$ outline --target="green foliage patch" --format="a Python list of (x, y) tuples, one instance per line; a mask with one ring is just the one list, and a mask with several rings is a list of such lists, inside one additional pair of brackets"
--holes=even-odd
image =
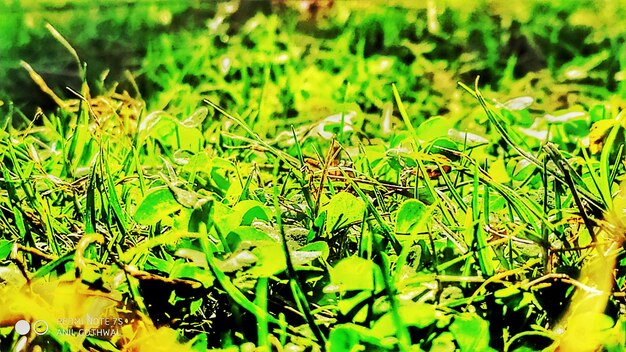
[[(625, 105), (622, 7), (617, 2), (515, 3), (453, 1), (410, 3), (309, 2), (304, 10), (289, 2), (218, 2), (207, 5), (135, 1), (126, 8), (101, 1), (101, 11), (91, 22), (73, 12), (89, 6), (79, 1), (64, 4), (8, 1), (0, 5), (9, 14), (0, 44), (9, 58), (0, 69), (13, 76), (22, 59), (21, 76), (34, 82), (26, 96), (42, 89), (55, 105), (28, 115), (39, 104), (11, 97), (12, 83), (1, 83), (0, 121), (0, 351), (16, 349), (126, 351), (136, 350), (421, 351), (556, 350), (572, 344), (570, 333), (593, 321), (581, 348), (617, 351), (626, 347), (624, 314), (623, 195), (625, 123), (621, 111)], [(125, 31), (146, 37), (121, 40), (130, 49), (128, 75), (109, 79), (96, 64), (94, 40), (106, 49), (121, 41), (110, 37)], [(69, 63), (76, 80), (58, 84), (42, 72), (43, 42)], [(48, 321), (49, 333), (21, 338), (12, 327), (19, 319)], [(617, 262), (606, 267), (607, 289), (580, 269), (605, 256)], [(589, 304), (589, 315), (570, 317), (568, 307), (580, 291), (604, 298)], [(103, 329), (102, 324), (82, 319), (88, 316), (120, 319), (111, 336), (74, 334), (68, 331)], [(54, 61), (50, 68), (68, 66), (65, 61)], [(71, 29), (89, 23), (79, 34)]]

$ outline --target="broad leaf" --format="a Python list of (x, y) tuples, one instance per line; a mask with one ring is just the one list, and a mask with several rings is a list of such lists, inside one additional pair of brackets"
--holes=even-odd
[(249, 248), (253, 246), (260, 246), (268, 244), (277, 243), (274, 239), (264, 232), (254, 227), (250, 226), (239, 226), (229, 233), (226, 238), (229, 246), (231, 250), (235, 250), (240, 247), (244, 249)]
[(489, 323), (475, 314), (469, 313), (463, 313), (455, 316), (453, 323), (449, 326), (450, 331), (454, 336), (461, 351), (488, 351), (492, 350), (489, 346), (490, 335), (489, 328)]
[(534, 100), (532, 97), (528, 96), (523, 96), (515, 98), (509, 100), (502, 104), (502, 107), (512, 111), (523, 110), (527, 108), (533, 104)]
[(404, 202), (399, 208), (396, 219), (396, 232), (402, 234), (421, 232), (426, 230), (425, 224), (430, 217), (430, 213), (427, 206), (419, 200), (411, 199)]
[(452, 121), (443, 117), (437, 116), (428, 119), (421, 123), (417, 129), (417, 137), (422, 140), (428, 142), (448, 135), (448, 131), (453, 125)]
[(353, 256), (344, 259), (337, 263), (331, 271), (331, 284), (327, 287), (326, 291), (344, 291), (367, 290), (377, 290), (383, 287), (383, 283), (382, 274), (378, 266), (371, 261), (365, 259), (360, 257)]
[(251, 275), (259, 277), (268, 277), (279, 274), (286, 269), (286, 259), (281, 245), (277, 243), (269, 244), (253, 249), (252, 252), (258, 259), (254, 266), (247, 271)]
[(299, 247), (299, 251), (314, 252), (319, 252), (321, 257), (325, 260), (327, 260), (330, 252), (329, 247), (327, 243), (322, 241), (317, 241), (308, 244), (300, 248)]
[(204, 288), (210, 288), (213, 284), (214, 278), (210, 271), (206, 269), (198, 267), (194, 264), (188, 263), (178, 263), (178, 262), (173, 265), (170, 275), (171, 278), (176, 278), (187, 279), (197, 281), (201, 283)]
[(347, 324), (341, 324), (337, 326), (331, 331), (328, 342), (328, 351), (333, 352), (356, 351), (368, 350), (361, 342), (378, 347), (376, 350), (380, 350), (382, 348), (388, 348), (392, 346), (385, 346), (382, 341), (373, 335), (370, 329), (359, 325), (349, 323)]
[[(437, 321), (439, 313), (438, 313), (433, 305), (424, 303), (417, 303), (411, 302), (400, 307), (399, 311), (400, 317), (404, 325), (411, 326), (421, 329), (428, 327)], [(393, 336), (396, 332), (396, 325), (393, 319), (392, 313), (388, 312), (376, 321), (372, 329), (378, 337)]]
[(187, 118), (181, 122), (181, 125), (185, 127), (191, 128), (195, 128), (200, 126), (206, 117), (208, 113), (208, 109), (205, 107), (200, 107), (195, 111)]
[(138, 207), (134, 215), (135, 220), (142, 225), (152, 225), (182, 208), (181, 204), (177, 201), (171, 191), (166, 187), (159, 187), (150, 191)]
[(1, 241), (0, 239), (0, 260), (6, 260), (9, 256), (13, 247), (14, 242), (2, 239)]
[(173, 264), (173, 262), (161, 259), (151, 255), (147, 258), (145, 265), (144, 263), (144, 270), (157, 270), (161, 272), (168, 273), (172, 270)]
[(271, 212), (267, 207), (258, 201), (254, 200), (245, 200), (238, 203), (233, 208), (234, 213), (241, 218), (241, 225), (251, 225), (253, 221), (257, 219), (267, 221), (269, 221)]
[(338, 228), (356, 222), (361, 221), (366, 207), (362, 200), (347, 192), (341, 192), (336, 194), (324, 208), (327, 212), (326, 221), (326, 231), (329, 233)]

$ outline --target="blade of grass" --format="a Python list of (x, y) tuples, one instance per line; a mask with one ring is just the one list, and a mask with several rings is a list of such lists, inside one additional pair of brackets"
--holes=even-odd
[(274, 167), (273, 178), (273, 200), (275, 211), (277, 224), (281, 237), (282, 246), (286, 261), (287, 271), (293, 296), (300, 311), (304, 315), (308, 325), (312, 331), (317, 340), (322, 346), (326, 346), (326, 339), (316, 322), (312, 313), (307, 299), (302, 289), (302, 285), (296, 272), (292, 262), (290, 253), (284, 228), (282, 223), (281, 210), (279, 202), (278, 175), (279, 164), (276, 160)]
[[(492, 276), (494, 271), (491, 260), (488, 256), (489, 246), (484, 232), (481, 225), (482, 225), (479, 203), (479, 176), (478, 163), (475, 163), (474, 179), (472, 193), (472, 221), (474, 229), (474, 240), (476, 241), (477, 251), (477, 258), (483, 275)], [(486, 194), (488, 191), (488, 187), (484, 185)]]
[(615, 124), (611, 129), (605, 141), (601, 152), (600, 161), (600, 192), (608, 207), (608, 209), (612, 209), (612, 193), (611, 168), (612, 164), (610, 159), (611, 153), (613, 150), (618, 131), (622, 128), (622, 111), (615, 117)]
[[(340, 148), (335, 148), (335, 140), (333, 139), (330, 146), (327, 154), (323, 162), (322, 173), (320, 178), (320, 182), (316, 197), (315, 196), (314, 214), (318, 214), (320, 207), (324, 185), (326, 182), (330, 166), (333, 160), (335, 160), (341, 150)], [(332, 194), (334, 194), (334, 190), (332, 187), (332, 182), (328, 182), (328, 185)]]
[[(503, 138), (508, 145), (519, 154), (538, 167), (543, 167), (542, 163), (534, 156), (518, 146), (512, 139), (510, 135), (511, 132), (502, 126), (499, 121), (503, 119), (499, 113), (490, 108), (478, 89), (478, 76), (475, 82), (475, 89), (473, 90), (461, 82), (458, 84), (478, 100), (490, 121)], [(600, 214), (605, 210), (600, 200), (590, 192), (583, 188), (579, 188), (578, 191)], [(558, 170), (551, 166), (548, 170), (552, 176), (559, 180), (562, 184), (567, 184), (564, 175), (560, 174)]]
[(416, 147), (419, 146), (419, 140), (417, 136), (416, 130), (414, 128), (406, 110), (401, 100), (401, 98), (395, 84), (392, 84), (393, 95), (394, 95), (400, 114), (404, 122), (408, 128), (411, 135), (414, 140)]
[(53, 218), (50, 213), (51, 213), (51, 209), (49, 204), (48, 197), (44, 198), (37, 195), (39, 201), (40, 207), (40, 214), (43, 218), (44, 222), (44, 229), (47, 239), (49, 245), (53, 254), (58, 256), (61, 252), (55, 235), (56, 231), (53, 222)]
[[(612, 185), (615, 181), (619, 170), (621, 165), (623, 164), (616, 162), (615, 166), (613, 169), (609, 178), (609, 184), (611, 184)], [(624, 150), (624, 146), (625, 145), (621, 144), (615, 158), (616, 161), (622, 160), (622, 158)]]
[[(297, 170), (298, 168), (298, 161), (294, 158), (286, 154), (275, 148), (262, 139), (259, 135), (252, 130), (245, 122), (238, 118), (230, 114), (216, 104), (209, 100), (205, 98), (204, 102), (211, 106), (220, 113), (228, 118), (233, 121), (240, 126), (257, 142), (262, 146), (269, 151), (275, 156), (280, 159), (288, 165)], [(301, 172), (297, 171), (296, 175), (300, 175), (302, 178)]]
[[(128, 226), (128, 219), (123, 209), (121, 208), (119, 198), (115, 189), (115, 184), (112, 177), (112, 172), (109, 166), (107, 155), (111, 152), (104, 153), (103, 147), (101, 145), (100, 153), (103, 157), (100, 158), (101, 162), (100, 166), (103, 170), (102, 174), (106, 175), (108, 195), (108, 205), (112, 210), (112, 214), (117, 225), (119, 233), (116, 231), (111, 231), (112, 235), (114, 233), (112, 240), (107, 243), (107, 251), (103, 255), (102, 261), (106, 261), (108, 254), (114, 246), (116, 246), (127, 236), (129, 231)], [(111, 145), (107, 145), (107, 149), (109, 149)]]
[[(367, 158), (365, 149), (362, 143), (359, 143), (358, 146), (361, 153), (366, 166), (367, 174), (370, 179), (375, 179), (373, 170), (370, 163), (369, 159)], [(384, 203), (383, 197), (378, 188), (374, 185), (373, 189), (377, 202), (385, 213), (388, 212), (388, 208), (385, 202)]]
[(27, 226), (24, 220), (23, 216), (22, 211), (17, 205), (19, 202), (15, 188), (9, 171), (4, 164), (2, 166), (2, 170), (4, 181), (8, 195), (9, 201), (6, 203), (8, 206), (13, 218), (15, 226), (17, 227), (21, 240), (33, 246), (34, 246), (36, 241), (32, 233), (27, 230)]
[[(267, 305), (268, 301), (268, 279), (265, 277), (259, 277), (257, 281), (256, 290), (256, 294), (255, 303), (262, 311), (267, 311), (268, 307)], [(269, 331), (269, 321), (266, 319), (257, 320), (258, 332), (257, 346), (266, 348), (268, 352), (271, 351), (271, 345), (268, 339)]]
[[(304, 177), (296, 177), (296, 178), (302, 189), (303, 194), (307, 203), (307, 214), (312, 222), (316, 218), (318, 214), (314, 211), (315, 207), (310, 188)], [(305, 164), (303, 155), (300, 144), (295, 129), (292, 124), (291, 127), (292, 134), (296, 148), (298, 159), (300, 163), (300, 169), (304, 171)]]
[(400, 307), (395, 293), (396, 291), (393, 284), (392, 277), (389, 271), (390, 265), (387, 253), (376, 245), (375, 247), (378, 255), (375, 257), (375, 261), (379, 267), (383, 276), (385, 287), (385, 292), (389, 301), (392, 318), (394, 324), (396, 328), (396, 334), (398, 341), (398, 347), (400, 351), (409, 351), (411, 344), (411, 336), (406, 325), (404, 323), (400, 314)]
[(358, 255), (363, 258), (369, 260), (371, 259), (373, 246), (373, 237), (370, 231), (366, 230), (372, 226), (365, 226), (366, 222), (369, 225), (368, 218), (368, 209), (366, 209), (363, 214), (362, 226), (361, 227), (359, 246), (359, 250)]
[(213, 251), (209, 243), (208, 237), (202, 236), (199, 240), (207, 262), (211, 271), (222, 287), (233, 300), (237, 304), (251, 313), (257, 318), (257, 321), (261, 320), (276, 324), (280, 327), (283, 327), (284, 323), (273, 317), (265, 310), (264, 310), (249, 300), (232, 282), (228, 276), (218, 268), (213, 255)]
[(49, 23), (46, 23), (45, 27), (52, 35), (71, 55), (75, 61), (79, 70), (80, 76), (82, 81), (86, 81), (86, 73), (82, 66), (82, 64), (77, 52), (65, 38)]
[(350, 87), (350, 84), (347, 80), (345, 83), (345, 88), (342, 103), (340, 126), (338, 138), (339, 145), (344, 143), (344, 137), (345, 115), (345, 110), (346, 102), (348, 98), (348, 95)]
[(339, 170), (347, 181), (348, 181), (354, 190), (358, 193), (362, 200), (363, 200), (383, 231), (384, 236), (388, 239), (392, 246), (392, 247), (397, 254), (400, 254), (402, 250), (402, 246), (394, 234), (375, 207), (370, 201), (366, 194), (364, 193), (353, 179), (347, 175), (347, 174), (344, 170), (340, 168)]
[(449, 191), (463, 212), (467, 212), (467, 205), (458, 192), (456, 187), (451, 181), (449, 177), (447, 172), (443, 169), (441, 164), (435, 160), (437, 166), (441, 172), (441, 176)]
[(415, 158), (414, 160), (417, 164), (420, 172), (423, 177), (422, 178), (433, 199), (434, 199), (434, 203), (438, 206), (447, 222), (449, 226), (450, 225), (458, 224), (457, 220), (451, 214), (448, 207), (444, 205), (439, 196), (436, 192), (429, 177), (425, 167), (423, 163), (419, 158)]
[[(600, 183), (598, 179), (597, 170), (593, 167), (592, 162), (587, 152), (586, 148), (581, 146), (580, 150), (581, 150), (583, 158), (585, 162), (586, 167), (590, 177), (596, 190), (600, 196), (604, 204), (608, 204), (605, 195), (606, 197), (605, 191), (601, 188)], [(600, 165), (600, 169), (604, 166)]]
[(572, 169), (568, 162), (561, 155), (557, 147), (550, 143), (544, 146), (544, 149), (560, 169), (564, 176), (567, 184), (569, 186), (571, 194), (579, 211), (585, 225), (594, 243), (597, 241), (596, 235), (594, 231), (593, 223), (589, 217), (581, 200), (577, 189), (571, 177), (570, 172)]
[[(245, 183), (242, 188), (240, 195), (238, 198), (237, 202), (241, 202), (241, 201), (249, 199), (250, 193), (250, 187), (252, 183), (252, 181), (256, 173), (257, 168), (252, 168)], [(239, 174), (239, 169), (240, 168), (236, 167), (237, 174)]]
[(97, 185), (98, 181), (98, 176), (97, 169), (94, 164), (91, 169), (91, 174), (89, 178), (87, 188), (86, 194), (85, 213), (88, 215), (84, 217), (85, 225), (85, 234), (92, 234), (96, 232), (96, 207), (95, 202)]
[[(546, 215), (549, 211), (549, 189), (547, 167), (545, 167), (549, 159), (544, 158), (544, 167), (542, 170), (543, 199), (544, 206), (543, 210)], [(550, 248), (546, 246), (542, 246), (543, 250), (543, 260), (544, 272), (549, 272), (551, 271), (549, 258), (550, 254)], [(549, 243), (549, 231), (544, 224), (541, 225), (543, 237), (542, 238), (545, 244)]]
[(33, 274), (32, 279), (42, 278), (48, 275), (52, 272), (56, 270), (57, 268), (62, 267), (64, 272), (64, 267), (66, 263), (73, 263), (75, 255), (74, 251), (71, 251), (59, 257), (53, 261), (52, 261), (40, 268)]
[(25, 61), (21, 61), (20, 64), (29, 74), (32, 80), (38, 85), (40, 89), (50, 97), (51, 97), (54, 102), (62, 109), (68, 109), (68, 104), (62, 99), (49, 87), (41, 76)]

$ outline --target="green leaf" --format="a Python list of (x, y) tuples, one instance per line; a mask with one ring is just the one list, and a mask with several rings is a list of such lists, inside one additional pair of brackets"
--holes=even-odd
[(207, 350), (208, 346), (208, 341), (207, 334), (205, 333), (201, 333), (192, 338), (189, 342), (190, 347), (191, 345), (191, 350), (197, 352), (204, 352)]
[(197, 281), (201, 283), (205, 289), (213, 286), (214, 278), (210, 271), (190, 263), (182, 263), (178, 262), (173, 265), (170, 275), (171, 278), (176, 278), (187, 279)]
[[(213, 160), (205, 153), (199, 153), (191, 156), (186, 160), (186, 162), (182, 168), (182, 172), (194, 172), (203, 171), (207, 173), (209, 172), (211, 168), (207, 168), (207, 165), (213, 166)], [(189, 155), (190, 151), (183, 151)]]
[(147, 258), (145, 265), (144, 263), (144, 270), (157, 270), (161, 272), (168, 273), (172, 270), (173, 264), (173, 262), (161, 259), (151, 255)]
[(440, 304), (444, 304), (453, 302), (455, 301), (464, 299), (464, 295), (463, 292), (460, 287), (456, 286), (446, 286), (441, 293), (440, 298)]
[[(200, 267), (208, 267), (204, 253), (200, 250), (189, 248), (178, 248), (175, 252), (175, 256), (186, 259), (190, 263), (192, 263)], [(186, 239), (180, 240), (180, 245), (179, 247), (183, 246), (188, 245), (192, 247), (198, 247), (196, 243), (190, 243)]]
[(428, 142), (438, 138), (448, 136), (448, 130), (452, 128), (454, 124), (450, 120), (443, 117), (436, 116), (428, 119), (421, 123), (417, 129), (417, 137), (421, 140)]
[(590, 119), (590, 121), (592, 124), (598, 121), (606, 119), (606, 109), (608, 109), (604, 106), (606, 105), (598, 104), (592, 107), (589, 111)]
[[(399, 312), (402, 321), (404, 325), (413, 326), (419, 329), (425, 328), (435, 323), (440, 315), (436, 310), (434, 306), (430, 304), (410, 302), (410, 303), (400, 307)], [(372, 328), (376, 335), (382, 338), (396, 334), (396, 325), (393, 319), (393, 313), (388, 312), (376, 321), (376, 322)]]
[(338, 228), (345, 225), (362, 220), (366, 206), (362, 200), (347, 192), (341, 192), (332, 197), (330, 201), (324, 208), (327, 212), (326, 221), (326, 231), (329, 233)]
[(176, 186), (170, 183), (168, 186), (174, 197), (177, 202), (181, 205), (187, 208), (193, 208), (193, 209), (202, 207), (202, 205), (209, 201), (209, 197), (202, 197), (194, 191), (189, 191), (182, 188)]
[(517, 160), (511, 158), (507, 164), (507, 168), (512, 179), (519, 181), (523, 181), (528, 177), (536, 170), (536, 166), (526, 159), (521, 158)]
[(455, 316), (453, 323), (449, 326), (450, 331), (454, 336), (461, 351), (488, 351), (492, 350), (489, 346), (490, 335), (489, 328), (489, 323), (475, 314), (469, 313), (463, 313)]
[(13, 247), (13, 242), (8, 240), (0, 239), (0, 260), (6, 260), (9, 256)]
[(161, 111), (154, 111), (143, 118), (140, 123), (137, 130), (139, 134), (144, 136), (148, 134), (154, 127), (166, 114), (165, 112)]
[(336, 326), (330, 333), (328, 341), (328, 351), (331, 352), (358, 351), (371, 350), (366, 348), (361, 342), (378, 347), (376, 350), (383, 348), (388, 348), (392, 346), (385, 346), (382, 341), (373, 335), (370, 329), (356, 324), (349, 323), (347, 324), (341, 324)]
[(489, 143), (489, 140), (479, 135), (472, 133), (466, 132), (462, 132), (455, 129), (451, 129), (448, 131), (448, 135), (452, 141), (462, 144), (464, 144), (470, 147)]
[(179, 229), (186, 229), (190, 232), (200, 232), (201, 226), (207, 223), (205, 222), (208, 220), (212, 204), (210, 205), (205, 205), (199, 208), (183, 208), (174, 218), (174, 223), (173, 227)]
[(361, 291), (354, 295), (350, 294), (341, 295), (337, 305), (339, 312), (348, 320), (357, 323), (366, 323), (368, 316), (368, 303), (370, 303), (372, 298), (372, 292), (366, 291)]
[(498, 299), (504, 298), (519, 294), (521, 292), (522, 292), (519, 287), (515, 286), (510, 286), (498, 290), (494, 292), (494, 297)]
[(16, 287), (20, 287), (28, 282), (25, 278), (17, 265), (11, 262), (7, 265), (0, 266), (0, 280), (2, 283), (4, 285)]
[(188, 128), (195, 128), (200, 126), (206, 117), (208, 113), (208, 108), (204, 107), (200, 107), (195, 111), (187, 118), (181, 122), (181, 125)]
[(351, 351), (358, 350), (362, 350), (365, 348), (359, 344), (360, 340), (360, 334), (356, 330), (354, 326), (349, 327), (343, 326), (339, 326), (331, 331), (328, 342), (328, 352), (338, 352)]
[(158, 140), (165, 145), (172, 146), (176, 144), (177, 140), (176, 135), (177, 125), (177, 121), (173, 120), (168, 116), (158, 116), (154, 122), (151, 121), (152, 125), (150, 125), (148, 130), (147, 130), (151, 137)]
[(302, 266), (310, 263), (322, 256), (322, 252), (318, 251), (306, 251), (299, 250), (295, 251), (291, 251), (290, 256), (294, 266)]
[(327, 260), (329, 255), (330, 251), (328, 244), (328, 243), (321, 241), (316, 241), (311, 243), (310, 243), (300, 248), (299, 247), (299, 251), (312, 252), (320, 252), (321, 257), (325, 260)]
[(251, 225), (255, 219), (269, 221), (271, 212), (269, 209), (260, 202), (255, 200), (245, 200), (238, 203), (233, 208), (234, 213), (241, 219), (241, 225)]
[(399, 208), (396, 219), (396, 232), (402, 234), (415, 233), (425, 231), (426, 229), (424, 225), (430, 217), (430, 213), (427, 205), (416, 199), (411, 199), (404, 202)]
[(137, 222), (143, 225), (153, 225), (167, 216), (181, 209), (182, 207), (180, 203), (176, 201), (171, 191), (166, 187), (159, 187), (151, 190), (141, 203), (135, 212), (134, 217)]
[(286, 259), (281, 245), (277, 243), (273, 243), (258, 247), (252, 250), (252, 253), (257, 257), (257, 261), (253, 267), (248, 270), (248, 273), (257, 277), (269, 277), (280, 273), (286, 270)]
[(212, 211), (213, 215), (213, 218), (218, 228), (221, 233), (226, 234), (230, 233), (231, 231), (239, 226), (241, 222), (241, 218), (229, 207), (219, 202), (214, 202)]
[(111, 341), (99, 339), (95, 337), (91, 336), (86, 336), (84, 344), (85, 348), (106, 352), (116, 352), (120, 351)]
[(231, 256), (227, 259), (222, 261), (217, 262), (219, 269), (224, 272), (234, 272), (242, 269), (248, 267), (257, 262), (258, 258), (254, 254), (248, 250), (243, 250)]
[(175, 144), (172, 141), (172, 145), (177, 147), (179, 149), (183, 149), (195, 152), (199, 152), (204, 142), (204, 138), (201, 132), (196, 128), (188, 128), (183, 126), (179, 126), (178, 131), (178, 137)]
[(576, 120), (585, 118), (588, 115), (584, 112), (580, 111), (573, 111), (555, 115), (547, 114), (544, 117), (545, 121), (549, 123), (564, 123), (569, 122), (573, 120)]
[(383, 279), (379, 267), (373, 262), (360, 257), (353, 256), (341, 260), (331, 271), (331, 284), (325, 291), (335, 291), (378, 290), (383, 287)]
[(240, 247), (245, 249), (257, 245), (265, 245), (265, 242), (278, 243), (274, 239), (264, 232), (258, 229), (251, 226), (239, 226), (227, 235), (226, 239), (230, 248), (234, 250)]
[(433, 340), (430, 350), (432, 352), (451, 352), (456, 351), (456, 346), (454, 342), (454, 337), (451, 333), (447, 332), (443, 332)]
[(528, 96), (523, 96), (515, 98), (509, 100), (502, 104), (503, 107), (509, 110), (515, 111), (519, 110), (523, 110), (527, 108), (533, 104), (534, 100), (532, 97)]

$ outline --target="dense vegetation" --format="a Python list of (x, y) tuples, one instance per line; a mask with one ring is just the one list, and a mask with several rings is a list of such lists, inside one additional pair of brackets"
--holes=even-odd
[[(6, 1), (0, 4), (5, 17), (0, 24), (0, 126), (0, 350), (193, 351), (217, 350), (338, 351), (473, 351), (596, 350), (622, 351), (626, 345), (624, 236), (626, 197), (619, 191), (624, 174), (624, 120), (620, 114), (626, 103), (625, 9), (619, 1), (573, 2), (422, 1), (351, 2), (347, 1), (160, 2), (156, 1)], [(47, 333), (36, 328), (21, 337), (14, 327), (19, 319), (47, 322)]]

